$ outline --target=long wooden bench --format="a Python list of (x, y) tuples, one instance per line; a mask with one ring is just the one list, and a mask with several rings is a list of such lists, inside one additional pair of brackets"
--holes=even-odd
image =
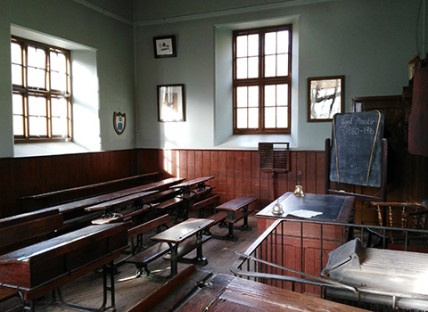
[(46, 208), (37, 211), (45, 211), (58, 210), (64, 215), (64, 225), (61, 231), (65, 232), (77, 229), (90, 224), (92, 220), (101, 217), (104, 211), (85, 212), (85, 208), (87, 207), (116, 199), (138, 193), (156, 190), (164, 191), (173, 185), (181, 182), (185, 179), (172, 177), (158, 181), (145, 184), (135, 187), (100, 195), (74, 201)]
[(173, 187), (153, 194), (153, 195), (146, 197), (142, 200), (143, 204), (147, 204), (154, 205), (164, 200), (173, 198), (179, 195), (180, 189), (176, 188)]
[(180, 210), (178, 211), (177, 220), (185, 220), (188, 218), (188, 214), (192, 204), (194, 202), (205, 197), (212, 191), (213, 187), (205, 183), (215, 177), (213, 176), (204, 176), (206, 177), (201, 177), (185, 181), (174, 186), (174, 188), (180, 188), (180, 193), (179, 197), (183, 199), (184, 201), (183, 205), (182, 205)]
[(159, 176), (159, 172), (152, 172), (150, 173), (140, 174), (112, 180), (63, 189), (37, 194), (25, 196), (21, 197), (22, 204), (24, 211), (28, 211), (58, 204), (75, 200), (77, 198), (83, 198), (104, 193), (115, 191), (119, 189), (127, 188), (141, 184), (149, 179), (153, 179)]
[(173, 197), (175, 198), (168, 199), (159, 203), (159, 204), (155, 206), (156, 209), (164, 211), (168, 211), (175, 210), (175, 208), (183, 203), (183, 199), (178, 197)]
[(85, 211), (90, 212), (103, 211), (104, 213), (102, 217), (98, 219), (92, 221), (93, 224), (102, 224), (115, 222), (122, 221), (128, 221), (132, 219), (132, 217), (145, 213), (149, 209), (144, 209), (144, 205), (142, 205), (142, 199), (153, 194), (158, 191), (147, 191), (145, 192), (140, 192), (125, 196), (117, 198), (87, 207), (84, 208)]
[[(19, 249), (52, 237), (55, 233), (55, 231), (62, 227), (63, 218), (58, 210), (52, 210), (50, 211), (34, 212), (22, 214), (6, 218), (0, 219), (0, 255)], [(0, 286), (0, 303), (10, 299), (17, 299), (18, 294), (18, 290), (12, 288)], [(10, 311), (20, 310), (22, 307), (20, 300), (13, 300), (10, 305)]]
[(118, 198), (87, 207), (86, 206), (85, 211), (89, 212), (102, 210), (106, 213), (101, 218), (91, 221), (95, 224), (101, 224), (122, 221), (131, 221), (135, 218), (151, 211), (151, 212), (158, 217), (159, 213), (154, 213), (154, 209), (162, 212), (162, 214), (171, 212), (184, 201), (183, 199), (178, 197), (171, 197), (178, 193), (179, 190), (169, 189), (161, 192), (153, 191), (141, 192)]

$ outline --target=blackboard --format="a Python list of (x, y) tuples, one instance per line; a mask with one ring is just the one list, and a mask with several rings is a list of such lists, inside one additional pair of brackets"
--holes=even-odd
[(383, 114), (378, 111), (369, 111), (367, 112), (336, 114), (333, 119), (330, 167), (330, 181), (348, 184), (375, 187), (381, 187), (382, 144), (384, 120)]

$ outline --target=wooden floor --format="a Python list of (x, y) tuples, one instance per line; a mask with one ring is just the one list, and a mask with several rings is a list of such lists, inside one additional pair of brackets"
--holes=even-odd
[[(249, 224), (252, 229), (251, 231), (235, 231), (238, 241), (231, 241), (212, 239), (205, 243), (203, 247), (204, 256), (208, 259), (208, 264), (204, 266), (195, 266), (199, 272), (222, 273), (231, 275), (229, 268), (237, 258), (235, 251), (245, 251), (257, 237), (257, 229), (256, 218), (250, 215)], [(134, 265), (124, 263), (118, 268), (119, 272), (115, 276), (116, 311), (128, 311), (145, 298), (161, 287), (165, 282), (164, 280), (148, 278), (146, 276), (134, 278), (136, 271)], [(102, 304), (102, 274), (99, 272), (94, 272), (66, 285), (61, 288), (64, 300), (70, 302), (85, 306), (97, 308)], [(66, 308), (58, 305), (51, 305), (52, 296), (48, 295), (36, 301), (36, 311), (48, 311), (52, 312), (63, 311), (70, 311), (70, 308)], [(148, 266), (152, 270), (160, 270), (154, 274), (160, 276), (169, 274), (169, 262), (161, 258)], [(226, 234), (227, 230), (216, 226), (211, 230), (215, 234)], [(185, 269), (190, 265), (186, 264), (179, 264), (179, 272)]]

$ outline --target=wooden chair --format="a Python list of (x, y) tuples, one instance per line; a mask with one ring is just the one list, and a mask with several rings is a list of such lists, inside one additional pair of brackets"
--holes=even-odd
[[(371, 232), (380, 237), (383, 238), (388, 248), (421, 251), (428, 252), (428, 234), (415, 231), (407, 231), (410, 230), (428, 230), (428, 205), (424, 203), (410, 202), (387, 202), (376, 201), (370, 202), (370, 206), (376, 208), (378, 223), (379, 226), (390, 228), (395, 228), (395, 230), (386, 231), (372, 230)], [(403, 231), (397, 230), (397, 228), (403, 229)]]

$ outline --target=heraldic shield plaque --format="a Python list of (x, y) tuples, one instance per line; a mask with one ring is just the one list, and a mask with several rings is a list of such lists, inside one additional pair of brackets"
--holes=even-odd
[(119, 135), (120, 135), (124, 132), (126, 125), (126, 115), (124, 112), (123, 114), (119, 112), (114, 112), (113, 115), (113, 124), (115, 132)]

